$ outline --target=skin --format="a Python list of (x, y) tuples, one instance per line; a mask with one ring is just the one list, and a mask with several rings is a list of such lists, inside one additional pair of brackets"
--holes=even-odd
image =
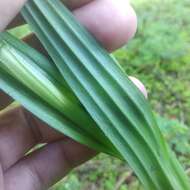
[[(6, 112), (0, 112), (0, 190), (44, 190), (51, 186), (68, 174), (69, 171), (95, 156), (98, 153), (55, 131), (39, 120), (20, 106), (16, 106), (12, 108), (7, 108)], [(64, 0), (65, 3), (77, 18), (95, 37), (110, 52), (120, 47), (126, 43), (134, 36), (136, 30), (137, 22), (135, 12), (127, 0)], [(23, 23), (22, 17), (18, 14), (21, 8), (27, 0), (0, 0), (0, 30), (2, 31), (8, 27), (12, 27)], [(29, 36), (26, 41), (36, 48), (43, 50), (38, 42), (33, 36)], [(143, 93), (147, 96), (146, 90), (140, 81), (133, 77), (131, 79)], [(43, 148), (32, 152), (26, 156), (25, 154), (39, 143), (47, 143)], [(6, 95), (0, 92), (1, 99), (3, 102), (0, 106), (1, 108), (11, 101)]]

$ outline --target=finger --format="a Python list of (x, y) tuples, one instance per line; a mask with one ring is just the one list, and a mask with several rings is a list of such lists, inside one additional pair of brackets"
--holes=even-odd
[[(21, 110), (16, 109), (8, 111), (4, 115), (1, 111), (0, 118), (0, 158), (3, 170), (5, 170), (13, 164), (19, 159), (20, 159), (20, 154), (25, 154), (24, 150), (22, 148), (22, 144), (25, 144), (26, 147), (32, 147), (35, 138), (29, 138), (29, 135), (33, 134), (31, 130), (30, 131), (27, 129), (27, 125), (26, 121), (20, 111)], [(26, 139), (28, 140), (26, 142), (25, 138)]]
[(129, 78), (137, 87), (142, 93), (145, 97), (146, 98), (148, 98), (148, 93), (145, 87), (141, 81), (134, 77), (130, 76), (129, 77)]
[(0, 189), (3, 190), (4, 190), (4, 182), (3, 171), (1, 165), (0, 166)]
[(0, 89), (0, 110), (6, 107), (12, 102), (12, 98), (11, 98), (6, 94), (2, 91)]
[[(95, 0), (81, 7), (74, 10), (73, 13), (80, 22), (88, 29), (90, 33), (94, 35), (97, 40), (109, 51), (113, 51), (118, 48), (127, 43), (127, 41), (131, 39), (134, 35), (136, 30), (137, 24), (136, 14), (133, 9), (126, 0)], [(35, 43), (36, 41), (35, 39), (32, 43), (33, 46), (36, 47)], [(31, 43), (32, 39), (28, 37), (28, 42)], [(38, 44), (38, 49), (43, 49)]]
[[(66, 1), (70, 7), (81, 7), (74, 10), (73, 13), (82, 24), (87, 27), (88, 30), (95, 36), (98, 41), (100, 41), (107, 50), (112, 51), (120, 47), (128, 41), (134, 34), (136, 29), (137, 21), (135, 13), (133, 9), (126, 0), (98, 0), (90, 1), (86, 0), (80, 1), (75, 0), (71, 1)], [(39, 42), (39, 41), (35, 36), (33, 39), (33, 34), (24, 39), (29, 44), (46, 55), (47, 53)], [(89, 4), (84, 4), (87, 3)], [(86, 6), (81, 6), (84, 5)]]
[[(13, 106), (5, 110), (0, 112), (0, 158), (3, 170), (6, 170), (14, 164), (20, 159), (32, 148), (39, 143), (48, 142), (49, 142), (63, 138), (64, 138), (64, 136), (51, 128), (47, 127), (44, 123), (39, 121), (39, 119), (36, 123), (36, 120), (32, 115), (25, 111), (22, 107), (18, 106)], [(37, 124), (40, 123), (40, 125)]]
[(18, 13), (19, 12), (26, 1), (27, 0), (13, 0), (15, 1), (9, 0), (5, 0), (7, 1), (1, 0), (0, 3), (0, 20), (1, 18), (0, 27), (0, 31), (4, 30), (6, 27), (11, 21)]
[(20, 26), (26, 24), (26, 21), (25, 23), (24, 19), (20, 13), (18, 15), (11, 20), (11, 23), (10, 21), (6, 27), (4, 28), (8, 29), (6, 30), (14, 28), (18, 26)]
[[(74, 10), (72, 9), (78, 8), (85, 5), (86, 4), (92, 1), (93, 0), (79, 0), (81, 1), (77, 0), (63, 0), (63, 2), (69, 9)], [(25, 22), (21, 14), (18, 14), (10, 23), (8, 22), (9, 23), (7, 27), (7, 29), (8, 29), (24, 24)], [(24, 3), (24, 0), (23, 1)]]
[(130, 39), (134, 36), (136, 30), (137, 24), (137, 20), (136, 15), (133, 9), (130, 5), (126, 0), (96, 0), (78, 9), (73, 12), (74, 14), (83, 25), (96, 37), (98, 41), (102, 43), (104, 47), (110, 51), (112, 51), (122, 46), (123, 45)]
[(27, 189), (28, 190), (33, 190), (33, 189), (37, 190), (46, 189), (58, 181), (67, 174), (70, 170), (86, 161), (96, 155), (96, 153), (86, 147), (75, 142), (70, 139), (66, 141), (60, 141), (55, 143), (49, 144), (45, 147), (30, 155), (21, 161), (19, 162), (5, 173), (5, 179), (6, 189), (9, 190), (16, 189), (23, 190)]
[(33, 33), (27, 36), (22, 39), (24, 42), (28, 44), (35, 49), (47, 57), (49, 57), (48, 53), (39, 40), (36, 36), (37, 35), (34, 35)]
[(70, 9), (72, 10), (78, 8), (87, 4), (93, 1), (94, 0), (79, 0), (81, 1), (77, 0), (62, 0), (65, 5)]

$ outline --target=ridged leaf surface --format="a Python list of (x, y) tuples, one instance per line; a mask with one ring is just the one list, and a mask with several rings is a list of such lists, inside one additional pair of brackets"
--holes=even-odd
[(90, 115), (95, 121), (104, 133), (128, 162), (135, 171), (138, 176), (147, 189), (177, 189), (175, 190), (189, 189), (189, 185), (186, 177), (183, 171), (177, 164), (176, 158), (173, 157), (161, 134), (148, 104), (144, 97), (132, 83), (121, 69), (109, 55), (81, 25), (77, 23), (75, 19), (72, 15), (62, 4), (60, 0), (48, 0), (44, 1), (32, 0), (28, 2), (23, 10), (23, 14), (28, 23), (31, 25), (56, 65), (63, 77)]
[[(147, 101), (141, 93), (128, 78), (116, 62), (96, 41), (75, 19), (59, 0), (29, 0), (22, 11), (25, 18), (39, 38), (54, 62), (51, 66), (57, 74), (59, 79), (53, 77), (55, 73), (51, 73), (50, 69), (42, 68), (41, 74), (45, 72), (41, 78), (40, 89), (41, 93), (36, 90), (39, 88), (27, 86), (28, 83), (19, 78), (19, 75), (5, 65), (10, 61), (14, 62), (10, 55), (6, 47), (6, 43), (2, 40), (1, 47), (1, 62), (4, 63), (4, 70), (0, 70), (1, 82), (0, 84), (2, 89), (8, 92), (16, 99), (24, 99), (23, 104), (34, 113), (36, 111), (41, 111), (39, 116), (42, 120), (45, 113), (48, 119), (47, 123), (54, 127), (53, 118), (58, 119), (57, 113), (66, 117), (61, 127), (61, 120), (57, 120), (62, 132), (67, 131), (67, 135), (87, 145), (111, 154), (125, 159), (134, 170), (136, 174), (144, 185), (146, 189), (151, 190), (186, 190), (190, 189), (188, 179), (176, 158), (167, 145), (158, 127)], [(24, 69), (32, 68), (30, 66), (29, 54), (25, 58), (25, 52), (19, 61), (22, 66), (20, 70), (21, 74), (27, 78), (31, 84), (36, 81), (40, 75), (30, 71), (33, 76), (27, 77)], [(65, 89), (75, 100), (68, 99), (67, 104), (62, 104), (63, 108), (53, 99), (57, 97), (60, 102), (61, 93), (55, 93), (59, 88), (62, 83)], [(71, 110), (75, 108), (79, 109), (78, 114), (72, 116)], [(35, 96), (39, 97), (35, 105), (30, 101)], [(86, 129), (82, 124), (80, 127), (80, 121), (85, 124), (90, 129)], [(85, 110), (80, 111), (80, 104), (84, 105)], [(52, 93), (46, 93), (45, 87)], [(41, 110), (45, 106), (49, 111)], [(20, 52), (15, 52), (17, 59)], [(96, 128), (91, 135), (92, 127)], [(39, 66), (41, 61), (35, 61)], [(59, 83), (58, 88), (55, 87), (57, 82)], [(40, 96), (42, 92), (46, 98)], [(73, 105), (71, 109), (66, 105)], [(72, 122), (67, 125), (68, 119)], [(97, 143), (93, 140), (97, 138)], [(80, 128), (75, 127), (79, 124)], [(55, 78), (56, 82), (52, 82)], [(43, 84), (50, 84), (46, 86)]]

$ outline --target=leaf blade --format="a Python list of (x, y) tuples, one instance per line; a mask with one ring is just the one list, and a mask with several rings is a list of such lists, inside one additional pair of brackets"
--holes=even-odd
[[(92, 117), (107, 136), (116, 146), (135, 171), (147, 189), (162, 189), (163, 185), (168, 189), (188, 189), (189, 185), (188, 181), (181, 167), (176, 167), (176, 160), (170, 152), (157, 126), (153, 116), (147, 103), (136, 87), (127, 79), (125, 75), (115, 63), (108, 55), (79, 24), (77, 24), (69, 12), (62, 6), (60, 1), (56, 0), (38, 1), (33, 0), (28, 3), (23, 10), (23, 14), (28, 22), (32, 25), (39, 37), (57, 66), (60, 72), (76, 95)], [(114, 97), (110, 97), (109, 94), (117, 91), (116, 90), (120, 92)], [(171, 156), (173, 161), (167, 161)], [(141, 159), (141, 155), (145, 157), (145, 160)], [(122, 114), (122, 120), (118, 119)], [(179, 175), (182, 176), (180, 180), (178, 179)], [(140, 173), (139, 168), (144, 171)], [(128, 132), (125, 137), (124, 132)], [(125, 127), (126, 123), (130, 126)], [(88, 44), (86, 49), (85, 43)], [(103, 72), (106, 75), (102, 76)], [(150, 162), (153, 165), (150, 167)], [(125, 104), (128, 108), (124, 107)], [(143, 147), (141, 147), (143, 141)]]

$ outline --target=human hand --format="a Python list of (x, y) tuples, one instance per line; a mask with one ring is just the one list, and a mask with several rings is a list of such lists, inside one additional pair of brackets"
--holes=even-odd
[[(0, 190), (41, 190), (46, 189), (66, 175), (70, 170), (86, 161), (96, 155), (96, 152), (68, 138), (52, 129), (28, 112), (23, 108), (19, 106), (14, 106), (0, 113)], [(127, 42), (135, 33), (137, 23), (134, 11), (126, 0), (65, 0), (65, 4), (73, 11), (73, 13), (77, 18), (97, 39), (109, 51), (115, 50)], [(25, 2), (27, 0), (0, 0), (0, 30), (17, 25), (23, 22), (22, 18), (19, 16), (15, 17)], [(36, 48), (44, 52), (42, 47), (34, 36), (29, 36), (26, 41)], [(44, 147), (25, 156), (25, 154), (38, 144), (47, 143)], [(135, 78), (130, 78), (139, 88), (146, 96), (146, 91), (141, 83)], [(6, 96), (3, 101), (6, 101)]]

